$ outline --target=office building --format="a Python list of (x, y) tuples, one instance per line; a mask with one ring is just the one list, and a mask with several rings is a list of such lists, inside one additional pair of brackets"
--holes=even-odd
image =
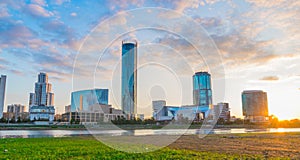
[(38, 78), (38, 80), (35, 84), (35, 86), (34, 93), (30, 93), (29, 102), (29, 117), (31, 121), (48, 121), (52, 123), (54, 119), (55, 109), (53, 105), (54, 105), (54, 93), (52, 93), (52, 86), (48, 81), (48, 75), (45, 73), (39, 73)]
[(12, 105), (8, 105), (7, 108), (7, 113), (12, 114), (13, 116), (9, 118), (15, 118), (16, 121), (19, 117), (21, 118), (22, 116), (21, 115), (25, 112), (26, 108), (24, 105), (18, 104), (10, 104)]
[(52, 88), (52, 86), (49, 82), (48, 84), (48, 75), (45, 73), (40, 73), (38, 76), (38, 80), (35, 84), (35, 91), (34, 93), (30, 93), (29, 102), (29, 106), (35, 105), (44, 106), (53, 106), (54, 104), (54, 93), (51, 92)]
[(123, 112), (127, 115), (128, 115), (128, 118), (133, 118), (136, 116), (137, 112), (137, 60), (137, 43), (136, 41), (132, 42), (128, 41), (122, 41), (122, 68), (121, 85), (122, 83), (121, 90), (121, 103)]
[(243, 116), (245, 116), (245, 119), (249, 119), (251, 123), (252, 122), (264, 122), (268, 116), (268, 108), (267, 93), (263, 91), (259, 90), (248, 90), (242, 92), (242, 104)]
[(111, 105), (103, 104), (94, 104), (90, 106), (89, 105), (89, 110), (73, 111), (62, 114), (62, 120), (66, 122), (76, 122), (82, 124), (97, 124), (103, 122), (110, 122), (111, 120), (115, 120), (119, 118), (124, 117), (125, 119), (125, 116), (122, 111), (122, 110), (112, 108)]
[(194, 105), (203, 106), (212, 106), (212, 97), (211, 80), (211, 75), (207, 72), (198, 72), (193, 75), (193, 101)]
[(71, 112), (89, 111), (91, 110), (90, 107), (91, 106), (95, 104), (101, 104), (108, 105), (108, 98), (109, 90), (107, 89), (89, 89), (91, 90), (86, 90), (76, 91), (71, 93)]
[(230, 121), (230, 112), (229, 103), (220, 102), (222, 103), (218, 103), (217, 105), (214, 105), (214, 110), (213, 108), (214, 112), (214, 118), (221, 119), (223, 119), (225, 121)]
[(6, 75), (1, 75), (0, 82), (0, 118), (4, 117), (3, 116), (3, 112), (5, 99), (5, 95), (6, 81)]

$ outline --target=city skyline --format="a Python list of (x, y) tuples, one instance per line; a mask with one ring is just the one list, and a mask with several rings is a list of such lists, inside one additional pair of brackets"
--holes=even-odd
[[(72, 86), (72, 70), (77, 51), (82, 42), (94, 27), (108, 18), (121, 11), (129, 10), (138, 7), (160, 7), (174, 10), (190, 17), (202, 25), (216, 44), (223, 59), (225, 74), (225, 97), (218, 97), (218, 91), (214, 93), (213, 98), (214, 102), (225, 101), (229, 103), (233, 115), (242, 116), (242, 104), (240, 96), (243, 90), (263, 90), (268, 93), (269, 113), (277, 116), (281, 119), (299, 118), (300, 114), (300, 81), (299, 46), (297, 42), (299, 38), (299, 12), (295, 9), (300, 6), (298, 1), (281, 1), (267, 2), (247, 0), (241, 1), (192, 1), (188, 2), (182, 1), (167, 2), (141, 1), (130, 4), (125, 3), (121, 6), (115, 6), (113, 2), (108, 1), (94, 2), (56, 1), (51, 2), (34, 0), (36, 1), (19, 1), (14, 4), (8, 1), (0, 1), (0, 21), (2, 25), (0, 32), (1, 37), (0, 62), (1, 74), (7, 75), (6, 94), (4, 109), (10, 104), (28, 104), (28, 93), (32, 92), (32, 85), (36, 80), (36, 73), (41, 72), (49, 73), (55, 96), (55, 106), (59, 114), (63, 113), (64, 107), (70, 104), (70, 92), (84, 88), (88, 89), (95, 88), (110, 88), (109, 77), (100, 75), (96, 77), (99, 81), (92, 87), (81, 86), (77, 88)], [(144, 46), (145, 42), (155, 42), (160, 45), (175, 46), (185, 51), (191, 48), (179, 37), (157, 31), (133, 32), (127, 37), (136, 38), (140, 45), (140, 65), (146, 64), (147, 60), (161, 58), (161, 64), (169, 64), (168, 59), (182, 67), (180, 55), (174, 56), (174, 50), (159, 48), (152, 53)], [(195, 72), (181, 72), (185, 79), (184, 88), (184, 96), (182, 102), (175, 99), (177, 92), (166, 95), (156, 94), (156, 98), (162, 97), (171, 105), (192, 104), (192, 76)], [(120, 40), (109, 48), (109, 56), (105, 57), (105, 64), (120, 60)], [(131, 14), (114, 20), (111, 26), (106, 26), (108, 33), (113, 27), (127, 28), (129, 21), (135, 21)], [(148, 88), (138, 90), (138, 94), (142, 94), (138, 99), (139, 106), (149, 106), (147, 96)], [(157, 71), (157, 68), (152, 70), (140, 71), (138, 79), (142, 81), (145, 76), (152, 77), (151, 71)], [(214, 91), (218, 89), (218, 77), (212, 73), (212, 87)], [(171, 15), (166, 14), (156, 18), (160, 21), (174, 19)], [(111, 104), (120, 108), (120, 104), (113, 102), (113, 93), (109, 99)], [(83, 77), (92, 77), (84, 71), (76, 75)], [(209, 71), (204, 67), (194, 68), (194, 71)], [(160, 91), (158, 87), (153, 89), (153, 94)], [(102, 68), (102, 72), (106, 73), (107, 68)], [(200, 65), (203, 60), (196, 60)], [(169, 77), (160, 76), (165, 80)], [(99, 46), (102, 41), (96, 41)], [(145, 83), (137, 85), (148, 86)], [(151, 8), (145, 9), (150, 12)], [(184, 52), (180, 54), (187, 56)], [(189, 61), (190, 64), (196, 61)], [(120, 101), (117, 97), (115, 101)]]

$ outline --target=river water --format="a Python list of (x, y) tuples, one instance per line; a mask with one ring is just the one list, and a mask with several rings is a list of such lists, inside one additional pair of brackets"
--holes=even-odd
[(182, 129), (158, 129), (154, 130), (154, 129), (127, 130), (95, 130), (91, 131), (85, 130), (0, 130), (0, 138), (14, 138), (18, 137), (25, 138), (50, 137), (67, 137), (71, 136), (90, 135), (109, 135), (113, 136), (130, 135), (140, 136), (151, 135), (185, 135), (208, 134), (221, 134), (244, 133), (272, 133), (295, 132), (300, 132), (300, 128), (280, 128), (274, 129), (276, 128), (260, 129), (248, 129), (243, 128), (239, 129), (215, 129), (211, 130), (189, 129), (188, 130)]

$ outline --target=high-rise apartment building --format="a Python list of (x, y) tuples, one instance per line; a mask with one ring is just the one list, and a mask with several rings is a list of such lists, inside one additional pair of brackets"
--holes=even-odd
[(125, 114), (130, 116), (130, 118), (133, 118), (137, 113), (137, 43), (135, 40), (134, 42), (130, 41), (122, 41), (122, 80), (121, 78), (122, 83), (121, 96), (122, 109)]
[(6, 75), (1, 75), (0, 82), (0, 118), (4, 117), (3, 116), (4, 103), (5, 99), (5, 95), (6, 81)]
[(193, 101), (194, 105), (201, 106), (211, 106), (212, 104), (212, 97), (211, 80), (211, 75), (207, 72), (198, 72), (193, 75)]
[(52, 93), (52, 86), (48, 81), (48, 75), (45, 73), (39, 73), (38, 77), (38, 81), (35, 84), (35, 86), (34, 93), (30, 93), (29, 102), (30, 121), (31, 120), (40, 120), (52, 122), (54, 119), (55, 109), (53, 105), (54, 105), (54, 93)]
[(54, 104), (54, 93), (51, 92), (52, 88), (52, 86), (49, 82), (48, 84), (48, 75), (45, 73), (40, 73), (38, 76), (38, 80), (35, 84), (35, 93), (30, 93), (29, 104), (29, 106), (33, 105), (46, 106), (53, 106)]

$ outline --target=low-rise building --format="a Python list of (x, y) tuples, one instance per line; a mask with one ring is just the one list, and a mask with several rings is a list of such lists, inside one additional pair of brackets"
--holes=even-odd
[(51, 123), (53, 122), (55, 113), (55, 109), (54, 106), (31, 106), (29, 111), (30, 115), (30, 120), (33, 121), (49, 121)]
[(77, 122), (81, 124), (96, 124), (100, 122), (109, 122), (112, 120), (117, 120), (118, 118), (125, 117), (125, 114), (123, 114), (122, 110), (113, 108), (112, 107), (111, 105), (101, 104), (95, 104), (90, 106), (89, 105), (88, 109), (80, 111), (72, 112), (70, 112), (62, 114), (62, 120), (66, 122)]

